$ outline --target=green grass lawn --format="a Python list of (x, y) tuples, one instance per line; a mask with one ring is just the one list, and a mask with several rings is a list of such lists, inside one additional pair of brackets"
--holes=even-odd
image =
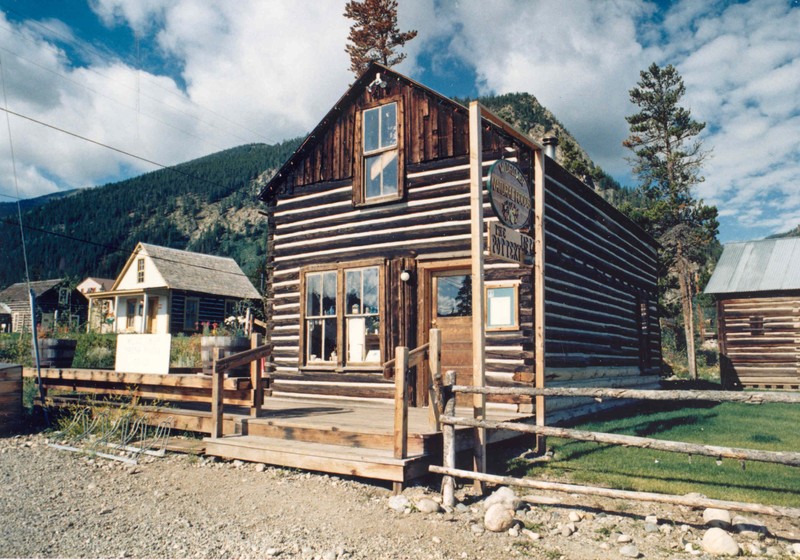
[[(549, 438), (547, 444), (554, 453), (553, 461), (532, 464), (522, 461), (510, 461), (509, 470), (515, 475), (632, 490), (676, 494), (699, 492), (711, 498), (789, 506), (800, 506), (800, 468), (767, 463), (747, 462), (744, 471), (739, 461), (724, 458), (719, 465), (715, 458), (657, 451), (553, 438)], [(732, 403), (687, 406), (673, 403), (652, 402), (607, 418), (575, 425), (576, 429), (632, 435), (721, 446), (780, 451), (800, 452), (800, 406), (785, 404), (752, 405)]]

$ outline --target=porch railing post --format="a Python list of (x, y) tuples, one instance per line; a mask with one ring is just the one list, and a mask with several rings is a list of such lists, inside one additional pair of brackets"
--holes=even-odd
[[(456, 469), (456, 454), (455, 425), (451, 423), (444, 423), (442, 426), (443, 448), (443, 467), (452, 469)], [(456, 371), (447, 371), (444, 377), (444, 384), (442, 388), (442, 395), (444, 402), (444, 416), (455, 416), (456, 406), (455, 394), (453, 390), (456, 380)], [(442, 492), (443, 504), (448, 507), (455, 507), (455, 479), (449, 475), (444, 475), (442, 482)]]
[(223, 399), (224, 371), (218, 370), (218, 362), (220, 358), (220, 348), (213, 348), (213, 354), (212, 377), (212, 396), (211, 403), (212, 409), (211, 413), (212, 421), (212, 429), (211, 433), (212, 437), (219, 438), (223, 436)]
[(409, 349), (406, 347), (397, 347), (395, 355), (395, 387), (394, 404), (395, 408), (394, 413), (394, 458), (403, 459), (407, 457), (408, 413), (408, 382), (407, 375), (409, 355)]
[[(250, 372), (252, 395), (250, 414), (251, 417), (258, 417), (263, 404), (264, 396), (264, 386), (261, 368), (261, 358), (253, 360), (250, 364)], [(251, 334), (251, 348), (254, 349), (261, 346), (261, 336), (258, 332)]]
[(433, 430), (438, 431), (441, 429), (439, 419), (440, 415), (441, 397), (441, 385), (442, 381), (441, 372), (441, 331), (438, 329), (431, 329), (429, 337), (428, 361), (431, 375), (431, 382), (429, 388), (428, 402), (429, 408), (429, 425)]

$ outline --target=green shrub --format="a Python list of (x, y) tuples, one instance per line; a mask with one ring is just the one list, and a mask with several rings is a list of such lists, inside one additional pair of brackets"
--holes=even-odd
[(186, 336), (179, 334), (172, 338), (171, 344), (170, 361), (170, 365), (174, 367), (186, 367), (197, 368), (202, 366), (201, 357), (201, 337), (198, 335)]
[(73, 367), (77, 368), (98, 369), (113, 369), (115, 364), (116, 340), (116, 334), (102, 334), (91, 332), (73, 335), (77, 340), (77, 344), (73, 363)]
[(0, 335), (0, 362), (18, 364), (29, 367), (33, 365), (31, 338), (30, 333), (5, 333)]

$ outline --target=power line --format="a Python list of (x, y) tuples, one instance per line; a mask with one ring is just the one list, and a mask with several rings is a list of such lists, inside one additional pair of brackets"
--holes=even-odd
[(121, 154), (179, 174), (192, 179), (198, 180), (210, 185), (225, 188), (225, 185), (211, 181), (203, 177), (196, 176), (181, 170), (176, 167), (160, 163), (124, 150), (78, 134), (45, 122), (23, 114), (16, 112), (4, 107), (0, 107), (1, 110), (7, 113), (51, 129), (74, 137), (79, 139), (116, 152)]

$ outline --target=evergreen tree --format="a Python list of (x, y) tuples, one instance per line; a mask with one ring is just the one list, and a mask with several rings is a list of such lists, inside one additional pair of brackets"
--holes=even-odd
[(378, 62), (388, 67), (399, 63), (406, 58), (406, 53), (396, 53), (396, 48), (404, 46), (406, 42), (417, 36), (417, 30), (400, 32), (397, 23), (397, 0), (351, 0), (346, 4), (344, 15), (348, 18), (353, 20), (345, 50), (350, 55), (351, 63), (351, 70), (357, 78), (363, 73), (371, 62)]
[(689, 372), (693, 379), (697, 377), (694, 345), (693, 280), (699, 268), (707, 264), (718, 227), (716, 208), (706, 205), (692, 196), (692, 188), (704, 180), (699, 171), (707, 155), (698, 136), (706, 125), (692, 119), (690, 111), (678, 105), (686, 90), (682, 78), (672, 64), (662, 68), (654, 63), (646, 71), (642, 71), (637, 86), (629, 91), (631, 101), (639, 108), (639, 112), (626, 118), (632, 134), (622, 143), (635, 154), (630, 160), (633, 164), (633, 170), (641, 182), (640, 188), (644, 195), (644, 207), (633, 209), (632, 214), (662, 245), (662, 263), (670, 275), (661, 286), (662, 310), (668, 303), (668, 294), (677, 286), (686, 339)]

